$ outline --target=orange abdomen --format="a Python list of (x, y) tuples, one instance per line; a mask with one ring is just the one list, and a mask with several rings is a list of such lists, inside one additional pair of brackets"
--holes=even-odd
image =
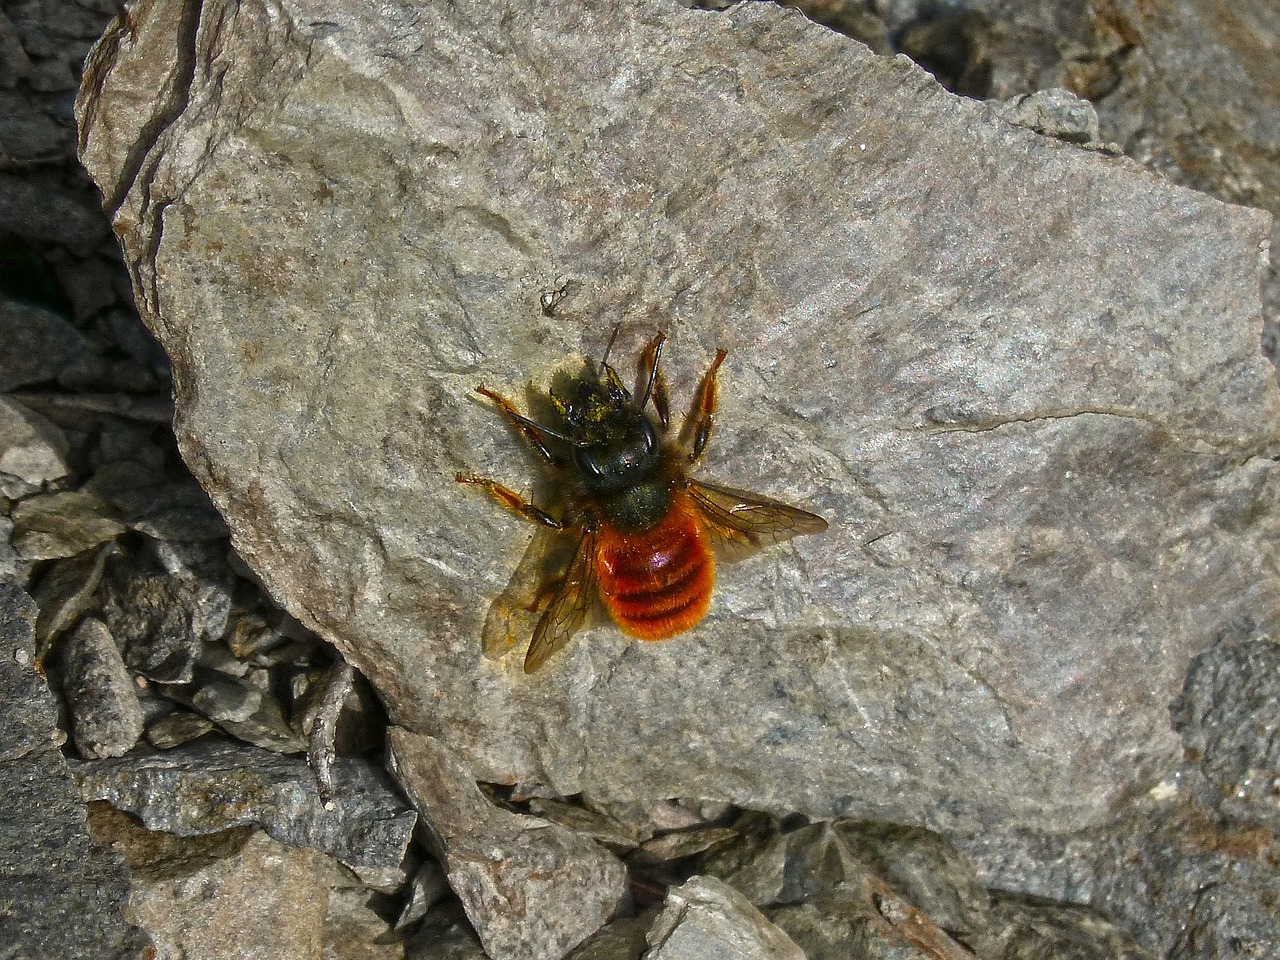
[(685, 495), (678, 493), (670, 511), (657, 528), (638, 534), (623, 533), (605, 524), (596, 536), (596, 564), (600, 596), (613, 619), (625, 633), (638, 639), (654, 641), (667, 639), (693, 627), (705, 616), (710, 602), (714, 577), (714, 560), (702, 526)]

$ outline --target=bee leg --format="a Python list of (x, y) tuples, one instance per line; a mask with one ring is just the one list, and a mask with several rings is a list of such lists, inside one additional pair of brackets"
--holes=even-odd
[(728, 352), (720, 349), (700, 382), (693, 404), (682, 425), (680, 436), (680, 444), (689, 450), (688, 458), (691, 463), (697, 461), (703, 452), (710, 437), (713, 424), (718, 392), (717, 383), (717, 372)]
[(502, 414), (521, 434), (524, 438), (535, 450), (544, 461), (557, 466), (561, 465), (558, 458), (549, 450), (542, 435), (532, 423), (522, 416), (513, 404), (503, 396), (481, 385), (475, 388), (477, 392), (494, 402)]
[(637, 392), (642, 394), (638, 408), (642, 411), (647, 403), (652, 400), (663, 430), (669, 426), (669, 402), (666, 386), (659, 367), (662, 348), (667, 335), (660, 331), (646, 347), (641, 357), (637, 387)]
[(477, 485), (483, 488), (498, 503), (527, 520), (561, 531), (565, 526), (562, 521), (556, 519), (546, 512), (525, 500), (517, 494), (494, 480), (458, 473), (455, 478), (460, 483)]

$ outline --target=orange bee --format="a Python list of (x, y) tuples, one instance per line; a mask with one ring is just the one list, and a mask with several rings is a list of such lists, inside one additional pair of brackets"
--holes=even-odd
[[(509, 400), (482, 386), (476, 387), (523, 436), (542, 460), (566, 480), (566, 510), (560, 520), (495, 481), (459, 473), (457, 481), (481, 486), (499, 503), (556, 534), (548, 547), (535, 540), (503, 597), (532, 593), (533, 603), (506, 602), (508, 610), (519, 605), (536, 612), (550, 598), (535, 627), (525, 661), (525, 672), (534, 673), (579, 630), (596, 595), (625, 634), (645, 641), (665, 640), (690, 629), (705, 617), (711, 598), (715, 566), (712, 545), (746, 552), (799, 535), (823, 532), (828, 522), (815, 514), (754, 494), (688, 477), (685, 471), (699, 460), (710, 438), (717, 395), (717, 372), (727, 353), (720, 349), (701, 381), (692, 406), (674, 442), (663, 442), (670, 422), (667, 391), (658, 366), (666, 335), (659, 333), (641, 354), (636, 395), (627, 390), (605, 357), (569, 382), (566, 391), (551, 390), (547, 398), (561, 420), (552, 428), (521, 415)], [(492, 610), (485, 631), (487, 656), (501, 656), (515, 640), (495, 624)]]

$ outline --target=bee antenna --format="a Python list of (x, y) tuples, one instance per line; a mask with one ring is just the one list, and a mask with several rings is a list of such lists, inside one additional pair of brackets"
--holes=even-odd
[(620, 321), (614, 327), (599, 366), (600, 375), (603, 376), (604, 371), (608, 369), (608, 359), (622, 326), (624, 322)]
[(545, 426), (522, 415), (508, 410), (504, 412), (513, 419), (540, 433), (565, 442), (576, 447), (583, 447), (587, 445), (583, 442), (570, 437), (565, 434)]

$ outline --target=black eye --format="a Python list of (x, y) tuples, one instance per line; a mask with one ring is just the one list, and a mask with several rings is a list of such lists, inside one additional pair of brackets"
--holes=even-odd
[(644, 453), (651, 454), (657, 451), (658, 447), (658, 439), (655, 431), (651, 423), (647, 418), (642, 416), (639, 421)]
[(601, 466), (594, 452), (587, 449), (576, 449), (573, 453), (574, 462), (581, 471), (593, 478), (602, 476)]

